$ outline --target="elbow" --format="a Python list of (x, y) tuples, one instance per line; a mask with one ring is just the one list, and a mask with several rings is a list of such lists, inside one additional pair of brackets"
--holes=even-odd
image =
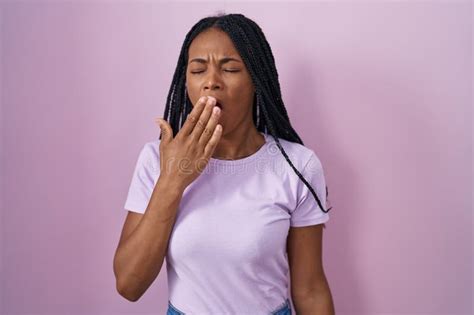
[(117, 280), (116, 285), (117, 292), (123, 297), (129, 301), (131, 302), (135, 302), (139, 300), (142, 294), (136, 293), (138, 292), (125, 283), (122, 282), (124, 281)]
[(114, 258), (113, 269), (116, 281), (116, 289), (119, 294), (126, 299), (131, 302), (135, 302), (140, 298), (142, 294), (137, 294), (137, 290), (133, 288), (129, 281), (126, 280), (125, 276), (122, 271), (119, 271), (117, 264), (116, 257)]

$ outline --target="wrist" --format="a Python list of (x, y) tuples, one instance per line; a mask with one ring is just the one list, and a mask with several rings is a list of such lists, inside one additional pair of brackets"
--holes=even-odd
[(160, 186), (166, 189), (177, 193), (182, 194), (186, 188), (185, 185), (180, 182), (175, 178), (166, 175), (160, 174), (156, 186)]

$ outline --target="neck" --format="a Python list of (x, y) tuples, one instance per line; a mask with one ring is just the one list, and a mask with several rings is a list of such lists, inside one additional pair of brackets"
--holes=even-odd
[(256, 128), (252, 121), (250, 126), (240, 126), (237, 128), (222, 135), (213, 153), (212, 157), (217, 159), (232, 160), (244, 158), (253, 154), (265, 143), (265, 139)]

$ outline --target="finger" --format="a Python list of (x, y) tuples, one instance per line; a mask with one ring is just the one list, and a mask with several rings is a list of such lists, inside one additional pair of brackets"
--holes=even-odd
[(167, 143), (171, 141), (173, 137), (173, 132), (171, 127), (168, 123), (168, 122), (163, 119), (159, 118), (156, 118), (155, 121), (159, 126), (161, 131), (161, 143)]
[(206, 146), (204, 151), (205, 157), (209, 159), (212, 155), (221, 137), (222, 133), (222, 129), (223, 129), (222, 125), (218, 124), (214, 130), (214, 132), (212, 136)]
[(199, 140), (199, 144), (203, 147), (206, 145), (213, 134), (216, 127), (218, 123), (220, 116), (220, 108), (216, 106), (214, 106), (212, 110), (211, 116), (206, 126), (201, 135)]
[(199, 99), (196, 103), (192, 110), (188, 115), (185, 122), (182, 127), (178, 132), (177, 136), (175, 137), (187, 136), (191, 133), (199, 118), (206, 105), (207, 97), (205, 96)]
[(205, 107), (194, 127), (194, 128), (191, 133), (190, 136), (193, 140), (194, 141), (198, 141), (201, 135), (207, 124), (212, 112), (212, 108), (214, 107), (216, 103), (216, 99), (213, 97), (209, 96)]

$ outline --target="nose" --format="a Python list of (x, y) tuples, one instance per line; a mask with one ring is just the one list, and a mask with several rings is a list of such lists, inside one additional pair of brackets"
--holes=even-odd
[(210, 91), (212, 91), (222, 89), (222, 84), (221, 79), (217, 71), (209, 68), (207, 76), (205, 79), (204, 90), (205, 92)]

